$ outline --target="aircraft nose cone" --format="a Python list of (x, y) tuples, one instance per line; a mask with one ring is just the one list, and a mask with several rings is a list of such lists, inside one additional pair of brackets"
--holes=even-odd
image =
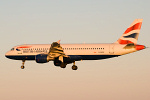
[(6, 59), (7, 57), (8, 59), (9, 53), (8, 51), (5, 55)]

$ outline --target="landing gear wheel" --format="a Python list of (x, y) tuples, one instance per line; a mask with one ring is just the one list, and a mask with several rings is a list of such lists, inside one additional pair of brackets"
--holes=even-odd
[(22, 69), (26, 68), (24, 66), (25, 60), (22, 60), (22, 64), (21, 69)]
[(66, 64), (62, 62), (60, 65), (61, 68), (66, 68)]
[(22, 66), (21, 65), (21, 69), (24, 69), (26, 67)]
[(77, 70), (79, 68), (75, 65), (73, 65), (72, 68), (72, 70)]

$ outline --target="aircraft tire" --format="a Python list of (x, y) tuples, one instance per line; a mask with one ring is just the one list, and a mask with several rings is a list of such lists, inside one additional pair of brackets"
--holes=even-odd
[(72, 68), (72, 70), (77, 70), (79, 68), (75, 65), (73, 65)]
[(21, 65), (21, 69), (24, 69), (26, 67), (22, 66)]
[(60, 66), (62, 68), (66, 68), (66, 64), (65, 63), (61, 63)]

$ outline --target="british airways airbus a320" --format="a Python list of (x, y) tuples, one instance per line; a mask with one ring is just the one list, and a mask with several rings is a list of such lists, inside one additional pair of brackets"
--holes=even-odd
[(24, 65), (25, 61), (30, 60), (34, 60), (38, 63), (46, 63), (50, 61), (54, 61), (54, 65), (63, 68), (65, 68), (67, 64), (73, 63), (72, 69), (75, 70), (79, 69), (78, 68), (75, 64), (75, 61), (90, 60), (98, 60), (105, 59), (109, 58), (116, 57), (123, 55), (141, 50), (147, 48), (143, 45), (138, 45), (137, 42), (143, 19), (135, 19), (134, 21), (118, 40), (114, 43), (106, 44), (60, 44), (60, 41), (54, 42), (51, 44), (39, 44), (21, 45), (13, 47), (12, 49), (5, 54), (6, 57), (10, 59), (18, 60), (22, 60), (22, 64), (21, 68), (23, 69), (25, 68)]

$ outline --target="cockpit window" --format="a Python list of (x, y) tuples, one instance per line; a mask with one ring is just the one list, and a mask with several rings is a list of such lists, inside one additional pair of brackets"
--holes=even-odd
[(13, 51), (15, 49), (13, 48), (10, 50)]
[(20, 49), (16, 49), (18, 51), (22, 51)]

